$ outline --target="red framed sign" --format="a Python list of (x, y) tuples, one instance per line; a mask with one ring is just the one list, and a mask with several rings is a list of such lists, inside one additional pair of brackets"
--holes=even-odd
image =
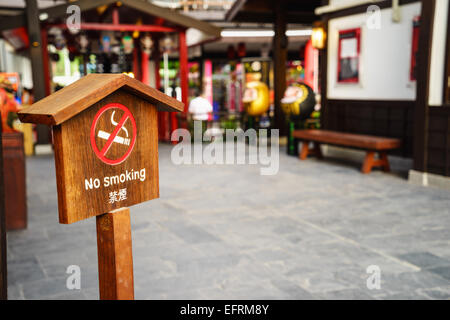
[(3, 37), (15, 50), (19, 50), (26, 49), (29, 47), (29, 39), (27, 31), (25, 27), (21, 27), (19, 28), (7, 30), (2, 32)]
[(416, 65), (417, 55), (419, 43), (420, 18), (420, 17), (421, 16), (416, 16), (413, 21), (412, 41), (411, 50), (411, 54), (410, 75), (410, 81), (416, 81)]
[(358, 83), (359, 81), (360, 70), (361, 28), (354, 28), (356, 29), (351, 29), (339, 31), (338, 58), (338, 83)]

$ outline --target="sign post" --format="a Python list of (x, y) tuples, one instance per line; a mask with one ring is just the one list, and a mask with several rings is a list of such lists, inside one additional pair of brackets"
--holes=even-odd
[(130, 216), (128, 208), (124, 208), (111, 212), (96, 217), (98, 258), (99, 278), (100, 300), (134, 300), (133, 266)]
[(179, 112), (183, 110), (184, 104), (130, 77), (119, 74), (91, 74), (40, 101), (18, 113), (22, 122), (40, 123), (52, 126), (53, 132), (58, 199), (59, 221), (65, 225), (96, 216), (100, 295), (101, 299), (134, 299), (132, 250), (129, 206), (160, 197), (159, 196), (158, 146), (157, 111)]

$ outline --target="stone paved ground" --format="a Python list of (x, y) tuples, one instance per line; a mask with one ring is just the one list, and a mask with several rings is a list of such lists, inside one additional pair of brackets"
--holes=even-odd
[[(136, 298), (141, 299), (450, 299), (450, 197), (448, 191), (410, 185), (405, 178), (405, 171), (389, 174), (376, 171), (369, 175), (360, 175), (357, 163), (347, 163), (330, 159), (323, 161), (311, 159), (301, 162), (296, 158), (280, 153), (280, 172), (274, 176), (259, 176), (259, 167), (254, 165), (216, 166), (175, 166), (170, 161), (170, 146), (160, 146), (160, 199), (132, 207), (133, 245)], [(95, 218), (70, 225), (58, 225), (55, 177), (52, 156), (41, 156), (27, 159), (29, 223), (28, 230), (8, 233), (9, 299), (98, 299)], [(66, 287), (66, 267), (73, 264), (80, 265), (82, 274), (81, 290), (69, 291)], [(368, 290), (366, 267), (377, 264), (381, 269), (381, 290)]]

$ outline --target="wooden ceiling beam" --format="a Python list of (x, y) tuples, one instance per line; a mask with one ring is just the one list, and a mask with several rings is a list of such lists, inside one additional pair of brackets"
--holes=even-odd
[[(145, 1), (139, 0), (123, 0), (121, 4), (152, 16), (160, 17), (169, 22), (184, 28), (195, 28), (205, 33), (216, 37), (220, 37), (221, 29), (209, 23), (186, 16), (175, 11), (157, 6)], [(26, 18), (25, 14), (18, 14), (20, 15), (8, 16), (1, 16), (0, 23), (0, 31), (22, 27), (26, 27)], [(79, 1), (70, 2), (70, 5), (78, 5), (82, 12), (94, 9), (100, 6), (114, 3), (118, 0), (77, 0)], [(47, 20), (50, 21), (53, 19), (63, 17), (67, 15), (67, 8), (69, 4), (64, 4), (39, 10), (39, 15), (45, 12), (48, 16)]]
[[(21, 14), (12, 16), (2, 16), (0, 20), (0, 31), (18, 28), (22, 27), (26, 27), (26, 19), (25, 12)], [(94, 9), (102, 5), (107, 5), (116, 2), (116, 0), (80, 0), (69, 3), (72, 5), (76, 5), (80, 7), (81, 11), (85, 11)], [(67, 10), (68, 4), (63, 4), (52, 7), (41, 9), (39, 11), (39, 15), (46, 13), (48, 16), (47, 20), (58, 18), (67, 15)]]
[(186, 28), (194, 28), (199, 30), (205, 33), (216, 37), (220, 37), (221, 32), (221, 28), (207, 22), (195, 19), (186, 15), (181, 14), (174, 10), (163, 8), (141, 0), (123, 0), (122, 3), (124, 5), (148, 14), (152, 16), (163, 18), (164, 20), (176, 25)]
[(232, 6), (227, 12), (225, 18), (226, 21), (233, 21), (236, 15), (240, 12), (242, 8), (245, 4), (247, 0), (236, 0)]

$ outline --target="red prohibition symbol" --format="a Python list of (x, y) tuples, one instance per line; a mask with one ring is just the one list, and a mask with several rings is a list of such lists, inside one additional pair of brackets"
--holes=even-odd
[[(123, 105), (118, 103), (111, 103), (102, 107), (95, 116), (91, 127), (90, 138), (92, 148), (97, 157), (106, 164), (113, 165), (118, 165), (127, 159), (134, 147), (137, 132), (135, 119), (129, 109)], [(119, 109), (124, 112), (121, 118), (118, 122), (113, 121), (113, 115), (110, 120), (115, 127), (112, 133), (108, 133), (99, 129), (98, 136), (106, 140), (107, 140), (103, 147), (99, 149), (96, 142), (96, 128), (99, 120), (105, 112), (112, 109)], [(114, 141), (123, 144), (128, 145), (128, 148), (124, 154), (115, 159), (108, 158), (107, 154)], [(130, 121), (132, 126), (133, 131), (130, 139), (125, 139), (117, 135), (122, 129), (127, 121)]]

